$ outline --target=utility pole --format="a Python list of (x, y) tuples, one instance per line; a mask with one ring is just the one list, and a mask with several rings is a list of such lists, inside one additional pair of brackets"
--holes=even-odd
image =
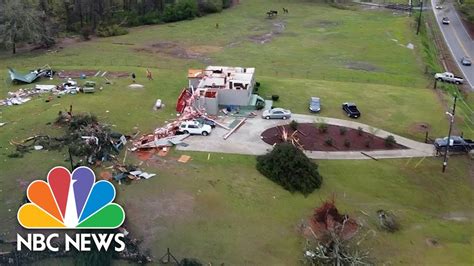
[(419, 15), (417, 29), (416, 35), (418, 35), (420, 30), (421, 22), (423, 7), (423, 0), (421, 0), (420, 5)]
[(457, 95), (455, 95), (454, 98), (454, 102), (453, 106), (452, 111), (451, 113), (447, 112), (445, 113), (450, 116), (450, 124), (448, 134), (446, 147), (444, 157), (442, 171), (444, 173), (446, 169), (448, 161), (448, 152), (450, 144), (451, 138), (452, 127), (454, 123), (455, 116), (455, 112), (457, 99)]

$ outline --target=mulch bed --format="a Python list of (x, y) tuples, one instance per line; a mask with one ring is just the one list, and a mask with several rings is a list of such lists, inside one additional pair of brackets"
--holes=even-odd
[[(298, 131), (294, 135), (305, 150), (314, 151), (366, 151), (377, 150), (400, 149), (406, 149), (406, 147), (397, 143), (391, 147), (386, 147), (384, 139), (363, 131), (360, 136), (358, 130), (344, 127), (347, 130), (343, 136), (340, 130), (341, 127), (333, 125), (328, 125), (327, 132), (324, 133), (320, 132), (316, 124), (308, 123), (300, 123), (298, 126)], [(289, 136), (295, 132), (288, 125), (284, 125), (267, 129), (261, 134), (262, 140), (268, 144), (272, 145), (276, 143), (282, 143), (283, 141), (282, 136), (281, 138), (283, 128), (287, 131)], [(326, 140), (332, 137), (332, 146), (326, 145)], [(344, 145), (346, 140), (350, 141), (350, 146), (348, 147)]]

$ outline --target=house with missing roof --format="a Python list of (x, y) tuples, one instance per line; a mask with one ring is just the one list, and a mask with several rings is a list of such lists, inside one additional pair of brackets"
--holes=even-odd
[(222, 66), (209, 66), (205, 69), (189, 69), (188, 74), (189, 88), (193, 94), (200, 95), (196, 102), (198, 108), (204, 108), (208, 114), (216, 115), (220, 108), (227, 108), (244, 107), (255, 108), (258, 101), (264, 102), (264, 99), (254, 93), (255, 85), (255, 68), (234, 67)]

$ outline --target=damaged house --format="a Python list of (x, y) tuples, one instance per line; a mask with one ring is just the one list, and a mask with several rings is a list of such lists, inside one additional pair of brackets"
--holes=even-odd
[(254, 93), (255, 87), (255, 68), (232, 67), (222, 66), (209, 66), (205, 69), (190, 69), (188, 72), (188, 78), (189, 84), (188, 88), (184, 90), (178, 100), (177, 111), (181, 113), (186, 104), (183, 104), (188, 95), (196, 95), (194, 103), (196, 108), (200, 110), (204, 110), (208, 115), (216, 115), (221, 108), (247, 108), (254, 109), (258, 101), (264, 102), (264, 99)]

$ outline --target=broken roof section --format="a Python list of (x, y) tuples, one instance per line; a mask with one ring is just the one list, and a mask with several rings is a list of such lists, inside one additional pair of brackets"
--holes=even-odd
[(8, 68), (9, 75), (12, 82), (27, 83), (31, 83), (38, 79), (39, 78), (44, 76), (51, 77), (53, 76), (53, 72), (51, 68), (47, 65), (44, 66), (38, 69), (34, 70), (29, 73), (24, 75), (11, 68)]
[(228, 89), (249, 89), (254, 80), (255, 68), (234, 67), (222, 66), (208, 66), (203, 72), (204, 74), (196, 88), (197, 89), (213, 88)]

